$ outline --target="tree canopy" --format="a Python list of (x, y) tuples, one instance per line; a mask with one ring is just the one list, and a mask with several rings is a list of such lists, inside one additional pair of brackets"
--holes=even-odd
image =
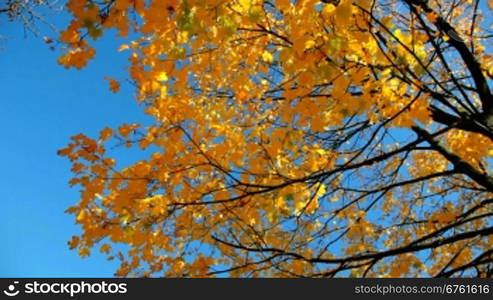
[[(493, 276), (493, 173), (491, 169), (493, 153), (493, 97), (490, 87), (493, 70), (491, 19), (487, 17), (491, 8), (478, 0), (264, 0), (69, 0), (66, 6), (74, 18), (58, 38), (67, 46), (58, 63), (68, 68), (83, 68), (96, 54), (93, 41), (115, 31), (123, 44), (116, 50), (129, 53), (128, 79), (135, 87), (138, 106), (155, 121), (151, 125), (128, 123), (116, 128), (103, 128), (98, 137), (75, 134), (68, 146), (58, 152), (73, 161), (71, 185), (80, 187), (80, 201), (67, 209), (84, 231), (68, 243), (84, 257), (94, 248), (121, 262), (117, 276), (141, 276), (326, 277)], [(123, 166), (114, 147), (141, 150), (141, 159)], [(107, 76), (110, 89), (118, 93), (121, 82)]]

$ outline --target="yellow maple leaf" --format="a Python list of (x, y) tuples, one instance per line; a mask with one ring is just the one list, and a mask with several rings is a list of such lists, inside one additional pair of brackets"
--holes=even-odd
[(273, 57), (272, 53), (271, 53), (268, 51), (264, 51), (262, 54), (262, 60), (267, 63), (272, 63), (274, 61), (274, 57)]

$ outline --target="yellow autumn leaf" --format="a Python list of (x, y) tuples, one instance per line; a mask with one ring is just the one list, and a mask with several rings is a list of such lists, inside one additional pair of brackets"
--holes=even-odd
[(271, 53), (268, 51), (264, 51), (262, 54), (262, 60), (267, 63), (272, 63), (274, 61), (274, 57), (273, 57), (272, 53)]
[(110, 77), (105, 77), (105, 78), (108, 82), (110, 90), (111, 91), (114, 93), (117, 93), (120, 89), (120, 83), (116, 80)]

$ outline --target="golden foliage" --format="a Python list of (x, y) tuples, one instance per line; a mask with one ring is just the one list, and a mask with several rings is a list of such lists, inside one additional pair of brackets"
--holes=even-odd
[[(443, 98), (457, 98), (459, 92), (447, 90), (465, 73), (460, 60), (450, 62), (451, 74), (442, 67), (433, 45), (451, 38), (422, 30), (415, 23), (402, 20), (390, 11), (378, 6), (370, 13), (370, 0), (342, 0), (331, 5), (320, 1), (194, 0), (109, 0), (101, 7), (89, 0), (69, 0), (67, 6), (74, 18), (59, 38), (68, 48), (58, 61), (62, 66), (81, 68), (96, 54), (86, 36), (97, 40), (105, 30), (116, 29), (125, 42), (116, 50), (129, 54), (129, 77), (136, 87), (137, 99), (155, 122), (150, 126), (127, 124), (101, 130), (98, 142), (82, 134), (74, 136), (71, 143), (58, 153), (71, 159), (75, 176), (70, 183), (82, 189), (80, 202), (68, 209), (84, 232), (68, 244), (84, 257), (101, 240), (100, 252), (122, 260), (116, 275), (213, 276), (222, 272), (234, 276), (333, 276), (346, 269), (354, 276), (415, 276), (434, 275), (452, 259), (447, 253), (457, 254), (449, 268), (465, 265), (477, 254), (492, 249), (483, 236), (441, 244), (451, 235), (447, 225), (461, 232), (478, 230), (490, 224), (478, 217), (488, 206), (489, 187), (462, 168), (465, 164), (487, 177), (493, 151), (491, 140), (484, 134), (451, 128), (440, 133), (444, 125), (430, 111), (430, 105), (445, 105)], [(106, 152), (108, 143), (143, 149), (148, 158), (123, 166)], [(440, 20), (441, 11), (416, 6), (415, 14), (430, 28)], [(470, 12), (466, 5), (454, 9), (457, 31), (471, 28), (465, 20)], [(479, 40), (475, 41), (480, 62), (489, 61)], [(413, 242), (434, 253), (430, 258), (413, 250)], [(111, 92), (119, 91), (119, 82), (107, 76)], [(470, 95), (473, 108), (481, 108), (476, 95)], [(415, 128), (438, 133), (430, 139)], [(126, 244), (130, 250), (121, 254), (118, 243)], [(461, 105), (453, 100), (448, 109)], [(466, 241), (474, 246), (463, 251)], [(443, 148), (457, 156), (451, 158)]]

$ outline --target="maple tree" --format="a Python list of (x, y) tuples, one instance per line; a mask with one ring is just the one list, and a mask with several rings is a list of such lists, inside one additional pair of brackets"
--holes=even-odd
[[(47, 19), (45, 15), (42, 11), (47, 9), (52, 12), (57, 12), (56, 1), (48, 0), (5, 0), (4, 3), (0, 4), (0, 20), (1, 22), (4, 16), (10, 22), (20, 22), (24, 27), (26, 29), (32, 33), (37, 34), (38, 32), (38, 24), (42, 23), (52, 29), (50, 30), (56, 31), (56, 28)], [(51, 43), (51, 39), (46, 37), (44, 42)]]
[[(102, 129), (99, 138), (76, 134), (69, 145), (58, 153), (71, 159), (75, 176), (69, 183), (81, 188), (81, 201), (68, 209), (84, 231), (68, 243), (86, 257), (94, 248), (121, 262), (116, 276), (240, 276), (318, 277), (493, 276), (493, 176), (491, 169), (493, 150), (493, 97), (490, 87), (493, 58), (488, 52), (491, 40), (488, 8), (477, 0), (338, 0), (327, 1), (253, 0), (69, 0), (66, 6), (74, 18), (59, 38), (68, 47), (58, 62), (65, 67), (83, 68), (96, 53), (91, 42), (113, 29), (124, 41), (118, 50), (129, 53), (129, 78), (136, 88), (138, 103), (154, 121), (152, 125), (132, 124)], [(142, 151), (142, 160), (123, 166), (111, 150), (115, 145)], [(119, 92), (120, 82), (107, 76), (111, 91)]]

